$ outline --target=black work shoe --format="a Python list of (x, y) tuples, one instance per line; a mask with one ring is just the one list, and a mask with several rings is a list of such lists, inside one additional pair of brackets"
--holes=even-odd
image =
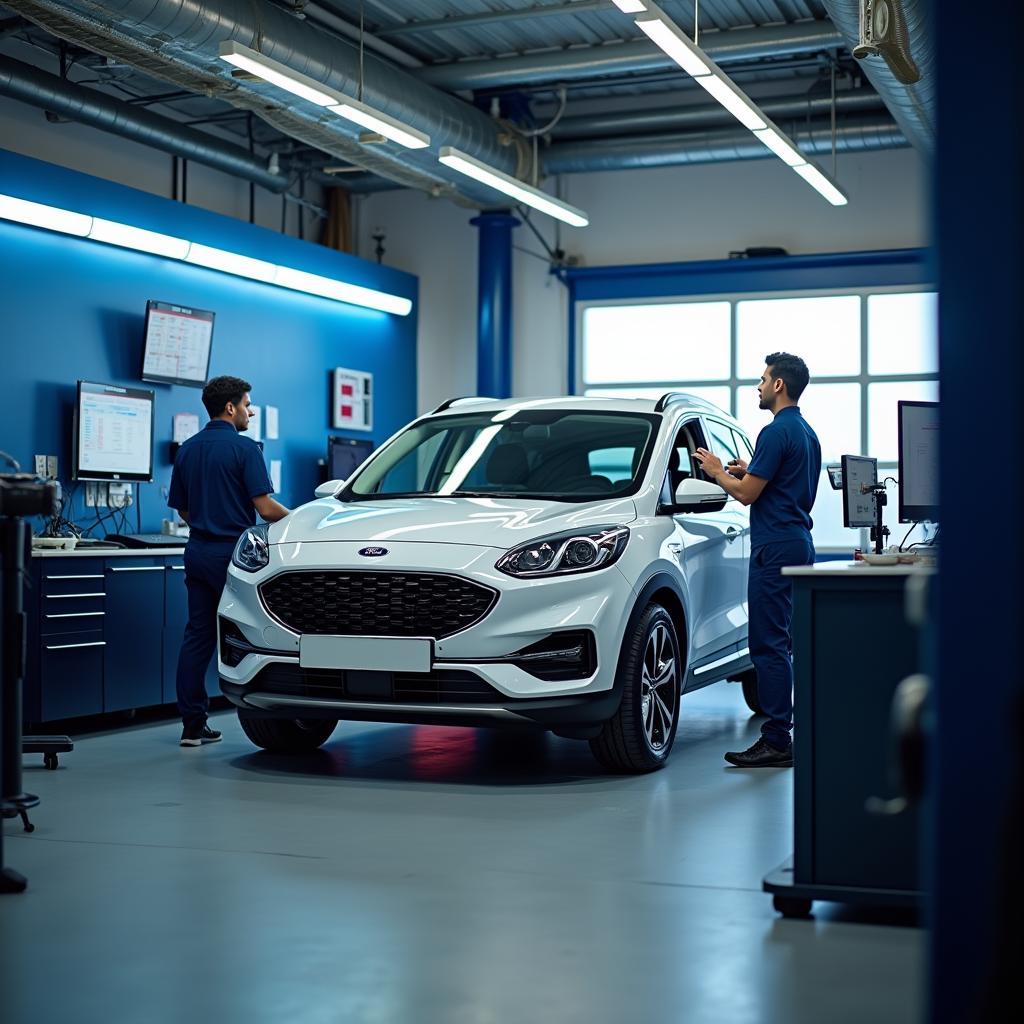
[(221, 731), (211, 729), (208, 725), (204, 724), (200, 730), (183, 730), (179, 745), (182, 747), (197, 747), (207, 743), (212, 743), (220, 741), (222, 737)]
[(727, 752), (724, 756), (726, 761), (735, 766), (743, 768), (772, 767), (791, 767), (793, 764), (792, 747), (782, 750), (775, 748), (762, 737), (757, 740), (749, 749), (741, 752)]

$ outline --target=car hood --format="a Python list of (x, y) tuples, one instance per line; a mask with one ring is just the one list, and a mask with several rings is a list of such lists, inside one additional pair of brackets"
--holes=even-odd
[(400, 498), (346, 503), (331, 498), (319, 499), (302, 506), (269, 529), (270, 544), (354, 541), (379, 545), (400, 541), (469, 545), (506, 549), (545, 535), (587, 527), (630, 523), (637, 517), (635, 504), (630, 498), (579, 503), (546, 502), (535, 499), (439, 498)]

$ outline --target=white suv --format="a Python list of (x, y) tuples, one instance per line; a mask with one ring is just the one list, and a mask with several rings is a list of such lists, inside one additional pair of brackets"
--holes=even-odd
[(703, 476), (691, 454), (702, 445), (726, 459), (750, 456), (750, 441), (730, 415), (696, 397), (673, 393), (658, 400), (572, 398), (450, 401), (397, 433), (346, 481), (331, 481), (317, 489), (317, 498), (278, 523), (251, 528), (239, 540), (218, 612), (221, 690), (237, 707), (242, 728), (254, 743), (272, 751), (307, 751), (327, 741), (339, 719), (477, 726), (526, 726), (588, 741), (600, 762), (617, 771), (644, 772), (664, 765), (676, 735), (682, 693), (727, 678), (743, 680), (748, 703), (757, 710), (747, 644), (748, 512)]

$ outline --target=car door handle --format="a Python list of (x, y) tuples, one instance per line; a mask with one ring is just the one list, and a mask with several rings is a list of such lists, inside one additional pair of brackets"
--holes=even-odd
[(733, 526), (729, 526), (726, 531), (727, 538), (728, 542), (732, 542), (734, 540), (739, 536), (741, 532), (738, 528)]

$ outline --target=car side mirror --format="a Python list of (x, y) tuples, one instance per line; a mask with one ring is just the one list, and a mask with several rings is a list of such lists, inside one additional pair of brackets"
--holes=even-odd
[(333, 497), (340, 488), (344, 485), (345, 481), (341, 479), (336, 479), (327, 481), (316, 488), (314, 493), (317, 498), (328, 498)]
[(661, 511), (672, 514), (687, 513), (715, 512), (723, 509), (728, 498), (726, 491), (717, 484), (693, 478), (687, 478), (680, 483), (674, 495), (674, 503), (667, 507), (663, 506)]

